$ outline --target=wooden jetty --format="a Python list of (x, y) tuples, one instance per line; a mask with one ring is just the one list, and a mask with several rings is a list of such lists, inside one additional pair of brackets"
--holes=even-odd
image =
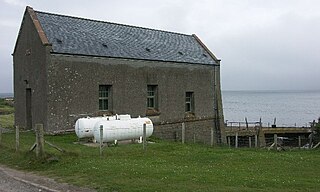
[(275, 128), (265, 127), (252, 127), (248, 128), (244, 127), (236, 128), (226, 127), (225, 132), (226, 132), (226, 136), (235, 136), (237, 132), (239, 136), (252, 136), (258, 134), (260, 130), (261, 131), (265, 134), (294, 134), (305, 133), (303, 134), (311, 133), (312, 131), (311, 127), (279, 127)]
[(238, 147), (242, 146), (253, 147), (253, 145), (256, 147), (265, 147), (274, 142), (274, 138), (281, 138), (281, 139), (285, 138), (292, 145), (302, 147), (300, 146), (309, 142), (308, 137), (313, 131), (312, 127), (277, 127), (276, 125), (272, 125), (272, 127), (263, 127), (261, 120), (257, 122), (248, 122), (246, 118), (244, 122), (226, 122), (225, 131), (227, 142), (230, 147), (233, 146)]

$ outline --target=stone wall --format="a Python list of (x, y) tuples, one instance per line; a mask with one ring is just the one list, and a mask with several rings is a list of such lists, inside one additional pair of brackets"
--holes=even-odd
[(75, 119), (82, 114), (95, 114), (99, 111), (98, 92), (99, 85), (112, 85), (112, 106), (109, 112), (113, 114), (129, 114), (134, 117), (143, 116), (148, 116), (147, 111), (147, 85), (158, 85), (158, 115), (152, 117), (153, 122), (157, 123), (178, 122), (186, 120), (185, 107), (185, 92), (190, 91), (194, 92), (194, 102), (195, 104), (194, 119), (213, 118), (215, 113), (214, 110), (214, 87), (212, 82), (214, 81), (214, 67), (211, 65), (204, 65), (166, 62), (120, 59), (73, 56), (54, 54), (51, 57), (51, 62), (48, 68), (48, 82), (49, 86), (48, 93), (48, 130), (54, 131), (64, 129), (70, 129), (74, 123)]
[[(29, 14), (25, 14), (24, 19), (22, 23), (13, 55), (14, 71), (14, 88), (15, 110), (15, 124), (23, 128), (31, 129), (36, 123), (42, 123), (46, 127), (47, 119), (47, 71), (46, 73), (48, 55), (50, 50), (50, 46), (44, 46)], [(26, 103), (26, 89), (31, 89), (31, 101), (30, 108), (31, 106), (32, 126), (27, 128), (26, 113), (27, 115)]]
[[(185, 122), (185, 142), (190, 143), (212, 144), (211, 143), (211, 130), (214, 126), (214, 119), (205, 119), (201, 120), (187, 121)], [(154, 131), (153, 136), (163, 139), (168, 140), (181, 142), (182, 140), (182, 122), (177, 122), (177, 123), (155, 124), (154, 127)], [(218, 143), (216, 132), (217, 131), (213, 130), (213, 143), (214, 145)]]

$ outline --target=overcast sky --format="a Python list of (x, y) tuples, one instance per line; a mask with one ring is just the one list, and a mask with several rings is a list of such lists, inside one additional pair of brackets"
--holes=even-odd
[(315, 89), (320, 90), (320, 0), (314, 0), (181, 0), (89, 0), (57, 0), (53, 1), (45, 0), (0, 0), (0, 25), (1, 29), (0, 44), (0, 92), (13, 92), (13, 67), (11, 54), (13, 50), (26, 5), (32, 6), (35, 10), (113, 22), (188, 34), (197, 34), (215, 55), (222, 60), (221, 65), (221, 81), (223, 90), (294, 90)]

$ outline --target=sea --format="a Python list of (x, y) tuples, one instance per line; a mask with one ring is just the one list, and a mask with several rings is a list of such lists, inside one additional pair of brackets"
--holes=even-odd
[[(244, 122), (246, 117), (249, 122), (257, 122), (261, 119), (263, 126), (271, 126), (275, 120), (278, 127), (282, 126), (287, 127), (297, 126), (298, 127), (305, 127), (310, 126), (310, 122), (314, 120), (317, 121), (320, 116), (320, 90), (314, 91), (309, 90), (305, 91), (222, 91), (223, 108), (225, 120), (232, 122)], [(13, 93), (0, 93), (0, 98), (13, 97)]]
[(276, 122), (276, 127), (305, 127), (310, 126), (310, 122), (314, 120), (318, 121), (320, 117), (320, 90), (315, 91), (222, 91), (223, 107), (225, 120), (232, 122), (244, 122), (246, 117), (248, 122), (257, 122), (261, 119), (263, 126), (270, 126)]
[(13, 93), (0, 93), (0, 98), (11, 98), (15, 95)]

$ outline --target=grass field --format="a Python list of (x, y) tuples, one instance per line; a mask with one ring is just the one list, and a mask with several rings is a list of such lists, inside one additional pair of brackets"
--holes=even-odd
[(0, 98), (0, 113), (4, 113), (8, 114), (9, 113), (13, 113), (14, 111), (13, 105), (6, 101), (4, 100), (6, 99)]
[(0, 127), (7, 128), (13, 128), (14, 124), (14, 113), (10, 113), (12, 114), (0, 115)]
[(73, 143), (78, 140), (74, 134), (59, 136), (45, 136), (45, 139), (65, 149), (67, 152), (63, 154), (46, 145), (46, 150), (48, 157), (53, 156), (59, 161), (35, 160), (35, 154), (26, 152), (35, 141), (34, 133), (30, 132), (21, 134), (20, 153), (14, 153), (14, 133), (7, 133), (2, 135), (2, 146), (0, 146), (0, 163), (15, 168), (36, 172), (40, 174), (55, 178), (61, 181), (97, 189), (99, 191), (219, 191), (319, 191), (320, 185), (320, 150), (302, 150), (278, 152), (261, 149), (243, 149), (211, 148), (207, 146), (192, 144), (183, 144), (161, 141), (148, 144), (147, 151), (143, 151), (141, 144), (128, 144), (105, 148), (103, 157), (99, 157), (99, 149)]
[(13, 106), (8, 103), (2, 98), (0, 98), (0, 127), (7, 128), (13, 128), (14, 124), (14, 110)]

